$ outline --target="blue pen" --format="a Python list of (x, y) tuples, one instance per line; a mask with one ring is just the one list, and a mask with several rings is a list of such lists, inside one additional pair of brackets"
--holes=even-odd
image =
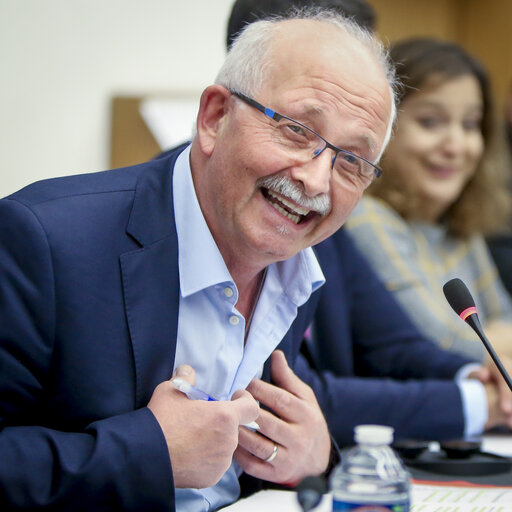
[[(218, 401), (217, 399), (211, 396), (205, 392), (198, 389), (193, 386), (187, 381), (181, 378), (177, 377), (171, 381), (176, 389), (181, 392), (185, 394), (188, 398), (193, 400), (214, 401)], [(259, 430), (260, 428), (258, 424), (254, 421), (243, 425), (244, 426), (252, 429)]]

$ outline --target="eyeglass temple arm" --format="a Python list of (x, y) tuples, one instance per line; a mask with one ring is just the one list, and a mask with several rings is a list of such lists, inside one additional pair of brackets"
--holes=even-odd
[(241, 99), (248, 104), (261, 112), (268, 117), (276, 121), (280, 121), (283, 117), (271, 109), (266, 107), (258, 102), (254, 100), (239, 92), (231, 91), (231, 93)]

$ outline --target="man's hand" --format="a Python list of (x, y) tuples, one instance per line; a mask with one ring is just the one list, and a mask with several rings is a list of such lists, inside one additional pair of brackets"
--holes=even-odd
[[(512, 393), (504, 379), (493, 361), (491, 361), (486, 366), (482, 366), (479, 370), (474, 371), (468, 376), (479, 380), (484, 384), (487, 396), (489, 416), (488, 421), (486, 424), (486, 429), (501, 425), (506, 425), (512, 429)], [(507, 356), (500, 358), (505, 369), (510, 375), (512, 370), (512, 362)]]
[(485, 384), (484, 386), (486, 394), (488, 407), (488, 419), (485, 425), (484, 429), (487, 430), (497, 426), (506, 426), (512, 430), (512, 414), (504, 412), (501, 406), (500, 396), (497, 387), (493, 384)]
[[(255, 398), (274, 412), (261, 410), (257, 420), (260, 427), (260, 433), (253, 432), (243, 427), (239, 431), (239, 445), (235, 452), (235, 459), (246, 473), (255, 477), (269, 481), (290, 484), (295, 484), (307, 476), (320, 474), (325, 471), (328, 465), (331, 446), (331, 442), (326, 422), (311, 388), (297, 377), (288, 366), (283, 351), (276, 351), (272, 354), (271, 365), (271, 374), (274, 385), (258, 380), (253, 380), (247, 389)], [(275, 456), (270, 462), (264, 462), (274, 451), (274, 446), (278, 446)]]
[[(166, 439), (173, 471), (174, 486), (178, 488), (204, 488), (216, 484), (232, 463), (233, 452), (237, 446), (239, 426), (255, 420), (259, 412), (259, 406), (247, 391), (241, 390), (234, 393), (232, 401), (209, 402), (198, 400), (190, 400), (187, 396), (175, 389), (171, 381), (166, 381), (156, 387), (148, 405), (159, 423)], [(195, 380), (195, 371), (189, 366), (183, 365), (178, 367), (174, 376), (178, 376), (194, 384)]]

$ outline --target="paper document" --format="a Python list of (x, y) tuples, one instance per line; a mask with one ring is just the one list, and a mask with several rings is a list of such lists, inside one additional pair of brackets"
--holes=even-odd
[(459, 487), (430, 485), (413, 485), (412, 490), (412, 500), (411, 512), (512, 512), (512, 488)]
[[(412, 487), (410, 512), (512, 512), (512, 488), (455, 487), (443, 485), (427, 485), (414, 483)], [(260, 512), (264, 510), (268, 512), (292, 512), (301, 510), (294, 492), (286, 491), (266, 490), (255, 494), (222, 510), (232, 512)], [(313, 512), (332, 512), (332, 494), (324, 496), (319, 506)]]

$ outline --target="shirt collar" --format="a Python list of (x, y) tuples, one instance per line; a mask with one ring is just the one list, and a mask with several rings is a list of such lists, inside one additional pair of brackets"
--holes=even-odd
[(280, 285), (285, 293), (295, 305), (300, 306), (306, 302), (312, 293), (325, 283), (325, 278), (312, 248), (306, 248), (290, 258), (286, 260), (278, 262), (273, 265), (276, 268), (268, 270), (274, 272)]
[(173, 182), (175, 215), (179, 250), (178, 259), (181, 294), (185, 297), (201, 290), (220, 283), (232, 282), (232, 279), (205, 220), (199, 205), (192, 178), (189, 161), (190, 145), (179, 156), (175, 165)]

